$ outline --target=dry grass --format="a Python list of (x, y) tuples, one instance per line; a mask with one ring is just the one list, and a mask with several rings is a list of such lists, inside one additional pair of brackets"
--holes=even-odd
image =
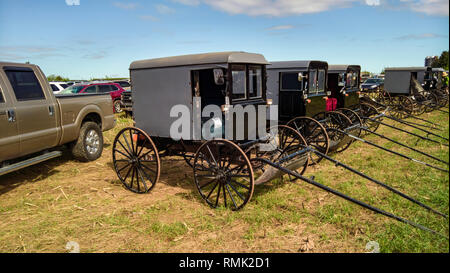
[[(66, 242), (73, 241), (79, 243), (81, 252), (344, 252), (364, 252), (368, 241), (378, 241), (383, 252), (448, 252), (449, 241), (370, 212), (330, 194), (299, 181), (297, 185), (281, 181), (274, 181), (256, 188), (254, 197), (242, 211), (234, 212), (223, 209), (212, 210), (200, 199), (192, 181), (192, 170), (179, 158), (163, 158), (160, 181), (151, 193), (142, 195), (134, 194), (124, 189), (114, 173), (111, 163), (111, 144), (116, 133), (125, 126), (130, 126), (132, 121), (121, 116), (115, 129), (105, 133), (105, 149), (102, 157), (94, 163), (81, 163), (73, 160), (68, 152), (62, 157), (4, 176), (0, 177), (0, 252), (66, 252)], [(360, 143), (355, 143), (345, 152), (334, 157), (417, 198), (448, 214), (448, 175), (391, 155)], [(306, 176), (315, 175), (316, 180), (370, 203), (431, 227), (448, 236), (448, 220), (437, 217), (346, 171), (325, 162), (307, 171)], [(417, 147), (448, 161), (448, 149), (420, 141)], [(435, 112), (422, 116), (445, 126), (446, 130), (443, 134), (448, 137), (448, 116), (442, 113)], [(415, 144), (415, 139), (382, 127), (378, 131), (406, 143)], [(394, 147), (385, 141), (369, 135), (370, 140), (387, 147)], [(395, 146), (395, 150), (410, 155), (415, 153)], [(418, 159), (430, 162), (425, 157), (414, 155)]]

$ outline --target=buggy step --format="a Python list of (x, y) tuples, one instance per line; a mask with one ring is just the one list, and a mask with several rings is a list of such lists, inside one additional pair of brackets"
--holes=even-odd
[(49, 152), (20, 162), (16, 163), (0, 168), (0, 176), (27, 167), (37, 164), (44, 161), (58, 157), (62, 155), (62, 151), (52, 151), (54, 152)]

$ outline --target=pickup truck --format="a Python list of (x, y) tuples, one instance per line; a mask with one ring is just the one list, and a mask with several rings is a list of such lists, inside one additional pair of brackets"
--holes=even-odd
[(37, 65), (0, 62), (0, 175), (8, 173), (52, 158), (62, 155), (60, 148), (65, 145), (70, 148), (74, 157), (82, 161), (92, 161), (97, 159), (101, 156), (103, 148), (103, 131), (114, 128), (116, 123), (110, 94), (82, 94), (54, 95), (45, 75)]

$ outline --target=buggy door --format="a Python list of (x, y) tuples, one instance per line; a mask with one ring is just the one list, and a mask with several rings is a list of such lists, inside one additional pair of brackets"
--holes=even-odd
[(304, 84), (304, 80), (299, 80), (299, 74), (303, 75), (302, 72), (281, 72), (280, 75), (279, 98), (279, 120), (286, 122), (296, 117), (301, 116), (305, 114), (305, 109), (303, 97)]

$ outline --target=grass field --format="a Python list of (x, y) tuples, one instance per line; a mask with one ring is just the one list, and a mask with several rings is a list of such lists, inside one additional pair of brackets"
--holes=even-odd
[[(221, 208), (215, 210), (208, 207), (199, 196), (192, 179), (192, 171), (180, 158), (164, 158), (162, 162), (161, 179), (151, 193), (142, 195), (132, 193), (123, 187), (112, 168), (111, 145), (115, 135), (121, 128), (132, 125), (132, 121), (120, 115), (115, 129), (105, 133), (105, 147), (103, 156), (93, 163), (81, 163), (73, 160), (67, 151), (62, 157), (0, 177), (0, 252), (67, 252), (66, 244), (71, 241), (78, 243), (81, 252), (366, 252), (366, 245), (372, 241), (378, 243), (381, 252), (449, 252), (449, 240), (374, 213), (300, 181), (294, 184), (282, 179), (257, 187), (252, 199), (243, 210), (236, 212)], [(362, 143), (354, 143), (348, 150), (333, 157), (400, 190), (442, 212), (449, 213), (449, 175), (398, 157)], [(449, 230), (449, 220), (433, 214), (343, 169), (322, 161), (319, 166), (308, 168), (306, 176), (314, 175), (316, 180), (370, 204), (422, 224), (448, 236)], [(378, 132), (432, 154), (448, 162), (449, 149), (381, 126)], [(368, 140), (423, 161), (449, 168), (423, 156), (374, 136), (366, 136)], [(420, 116), (441, 125), (446, 129), (438, 133), (449, 138), (449, 114), (436, 111)], [(391, 124), (399, 124), (385, 120)]]

